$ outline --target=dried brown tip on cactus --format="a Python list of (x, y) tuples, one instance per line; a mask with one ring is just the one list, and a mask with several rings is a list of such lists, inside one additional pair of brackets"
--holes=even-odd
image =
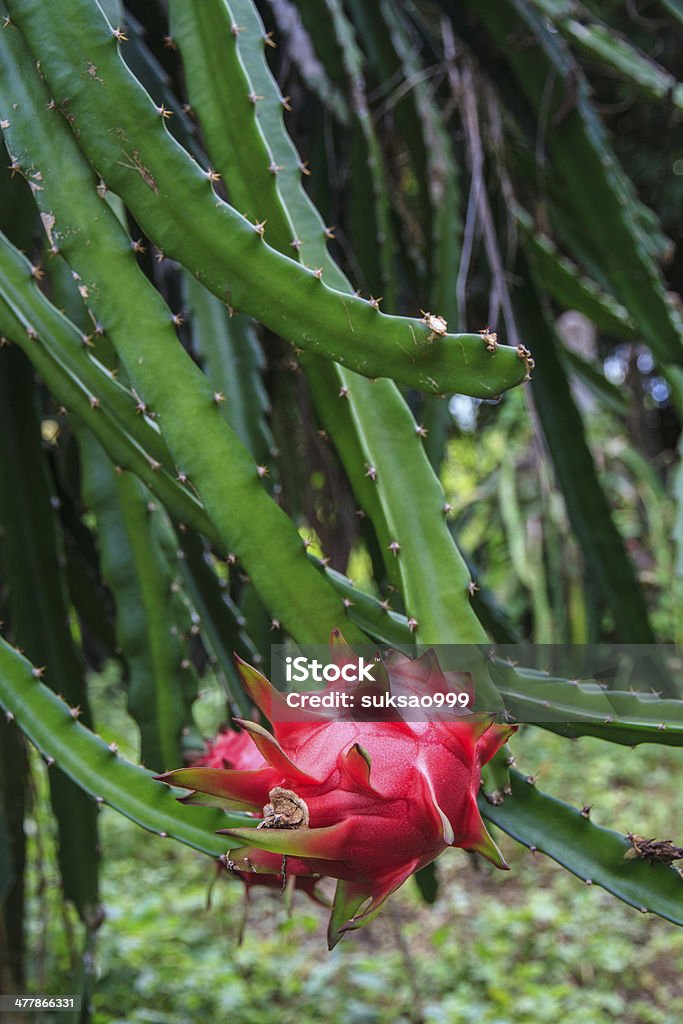
[(421, 322), (427, 326), (430, 332), (428, 339), (430, 342), (447, 334), (448, 326), (446, 319), (444, 317), (421, 310), (422, 316)]
[(478, 332), (485, 344), (487, 351), (492, 352), (496, 350), (498, 341), (497, 337), (497, 333), (491, 331), (488, 325), (486, 328), (482, 329)]

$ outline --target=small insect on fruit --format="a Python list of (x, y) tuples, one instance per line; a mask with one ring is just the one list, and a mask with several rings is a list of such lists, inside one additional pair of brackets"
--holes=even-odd
[(421, 321), (422, 323), (426, 324), (430, 331), (428, 341), (431, 342), (447, 334), (448, 327), (447, 322), (442, 316), (432, 314), (421, 309), (423, 315)]

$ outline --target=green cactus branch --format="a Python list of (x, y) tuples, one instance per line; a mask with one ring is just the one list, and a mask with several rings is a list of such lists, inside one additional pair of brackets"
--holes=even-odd
[(220, 544), (216, 531), (205, 515), (201, 504), (193, 493), (169, 472), (170, 466), (161, 464), (153, 453), (161, 454), (156, 428), (148, 418), (136, 414), (136, 398), (131, 394), (126, 402), (121, 401), (120, 388), (101, 364), (89, 355), (89, 350), (83, 345), (81, 332), (44, 297), (31, 273), (31, 264), (0, 234), (0, 333), (20, 346), (31, 360), (58, 401), (87, 424), (104, 448), (115, 466), (131, 470), (153, 490), (178, 521), (190, 524)]
[(154, 779), (152, 773), (126, 760), (111, 746), (79, 722), (68, 704), (37, 678), (40, 673), (17, 651), (0, 637), (0, 705), (8, 718), (26, 734), (42, 754), (99, 803), (110, 806), (149, 831), (163, 837), (172, 837), (189, 846), (215, 857), (225, 854), (225, 841), (214, 833), (231, 821), (244, 827), (250, 823), (248, 817), (238, 813), (225, 814), (208, 808), (194, 808), (191, 816), (176, 800), (168, 788)]
[[(314, 37), (330, 76), (348, 92), (351, 107), (352, 121), (349, 143), (350, 175), (350, 191), (347, 216), (349, 237), (355, 252), (363, 254), (361, 270), (367, 287), (375, 294), (383, 296), (386, 308), (393, 309), (396, 304), (395, 248), (396, 244), (389, 190), (387, 186), (387, 166), (369, 107), (364, 72), (364, 59), (352, 23), (339, 0), (327, 0), (324, 4), (303, 0), (297, 5), (303, 18), (314, 30)], [(438, 307), (444, 315), (446, 310)]]
[(258, 664), (260, 655), (247, 632), (248, 626), (240, 610), (220, 586), (219, 578), (207, 562), (203, 541), (197, 534), (187, 530), (178, 533), (178, 541), (184, 557), (180, 559), (178, 567), (201, 624), (202, 639), (233, 708), (242, 717), (249, 717), (251, 706), (235, 667), (234, 653), (252, 664)]
[[(163, 467), (157, 466), (145, 449), (151, 429), (142, 416), (136, 416), (133, 404), (127, 409), (123, 426), (111, 415), (104, 399), (97, 405), (92, 400), (100, 391), (101, 378), (109, 379), (93, 362), (82, 342), (80, 332), (43, 296), (31, 275), (29, 262), (0, 235), (0, 333), (20, 345), (30, 358), (58, 401), (85, 423), (105, 449), (114, 466), (130, 470), (149, 487), (177, 522), (189, 525), (209, 539), (219, 552), (228, 553), (214, 526), (208, 520), (198, 499)], [(334, 587), (341, 599), (349, 602), (348, 617), (371, 636), (390, 643), (411, 644), (413, 639), (405, 616), (386, 610), (378, 600), (357, 589), (343, 576), (309, 556), (310, 560)], [(77, 372), (67, 369), (59, 360), (63, 351), (70, 349)], [(39, 337), (28, 336), (27, 330), (35, 324), (40, 329)], [(4, 294), (12, 298), (13, 310), (2, 301)]]
[(540, 286), (565, 309), (575, 309), (583, 313), (599, 328), (609, 334), (627, 341), (635, 341), (639, 335), (626, 309), (612, 295), (603, 291), (570, 260), (561, 254), (554, 242), (539, 230), (526, 210), (517, 206), (514, 211), (517, 223), (522, 233), (526, 251)]
[[(500, 47), (536, 117), (542, 101), (550, 112), (562, 111), (565, 98), (573, 96), (566, 112), (548, 133), (547, 146), (564, 187), (564, 199), (571, 207), (582, 230), (591, 240), (615, 289), (662, 365), (674, 368), (680, 364), (682, 351), (680, 319), (666, 295), (661, 272), (648, 248), (646, 233), (641, 222), (641, 210), (633, 190), (609, 144), (604, 129), (588, 99), (588, 84), (580, 67), (558, 34), (550, 32), (542, 16), (525, 0), (506, 0), (502, 3), (485, 0), (470, 5)], [(544, 90), (548, 80), (556, 83), (550, 97)], [(535, 40), (533, 46), (519, 44), (521, 36)], [(591, 180), (591, 190), (585, 188), (585, 180)], [(582, 167), (582, 173), (577, 176), (576, 167)], [(451, 0), (441, 0), (448, 8)]]
[(632, 846), (623, 835), (596, 825), (590, 820), (589, 811), (583, 812), (540, 791), (515, 769), (510, 772), (512, 793), (500, 805), (491, 805), (480, 795), (479, 805), (482, 816), (531, 850), (546, 854), (588, 884), (600, 886), (624, 902), (644, 912), (653, 913), (677, 925), (683, 925), (683, 884), (677, 871), (662, 864), (649, 863), (642, 859), (623, 859)]
[[(489, 352), (478, 335), (455, 335), (436, 338), (419, 318), (384, 316), (367, 301), (327, 288), (314, 268), (306, 269), (272, 249), (263, 238), (264, 233), (217, 198), (210, 173), (199, 167), (166, 131), (165, 118), (120, 60), (115, 33), (98, 8), (85, 0), (67, 0), (58, 10), (32, 0), (7, 4), (12, 21), (21, 28), (55, 98), (55, 115), (67, 99), (67, 119), (80, 145), (109, 188), (120, 194), (142, 227), (167, 255), (179, 260), (211, 290), (234, 308), (248, 313), (297, 346), (324, 355), (369, 377), (387, 376), (430, 393), (457, 391), (480, 397), (492, 397), (526, 379), (528, 366), (515, 349), (499, 346), (495, 353)], [(17, 101), (11, 88), (6, 94), (9, 105)], [(34, 170), (46, 173), (47, 167), (36, 166)]]
[(47, 108), (47, 95), (38, 77), (19, 73), (26, 61), (21, 38), (14, 28), (0, 34), (3, 94), (15, 96), (9, 129), (10, 141), (23, 153), (33, 175), (41, 175), (36, 197), (44, 214), (53, 218), (51, 235), (81, 278), (97, 322), (103, 323), (145, 407), (155, 414), (179, 472), (194, 484), (226, 548), (240, 558), (272, 614), (301, 641), (320, 639), (345, 620), (345, 609), (325, 580), (312, 570), (296, 528), (263, 489), (258, 468), (217, 409), (221, 396), (212, 395), (209, 383), (177, 341), (170, 313), (164, 302), (137, 267), (129, 240), (115, 216), (94, 190), (92, 175), (64, 121)]
[(658, 694), (606, 689), (594, 681), (559, 678), (520, 667), (513, 667), (500, 659), (492, 663), (492, 676), (512, 719), (535, 724), (568, 737), (592, 736), (630, 746), (645, 742), (683, 747), (683, 700), (661, 698)]
[[(468, 587), (471, 578), (446, 526), (444, 492), (426, 457), (415, 421), (395, 386), (387, 381), (369, 382), (337, 366), (332, 386), (317, 361), (303, 360), (320, 413), (344, 461), (359, 501), (373, 522), (392, 575), (399, 577), (418, 642), (475, 642), (485, 640), (485, 633), (471, 609)], [(223, 2), (211, 0), (197, 9), (181, 3), (171, 3), (172, 28), (186, 63), (191, 100), (204, 128), (207, 145), (220, 171), (225, 120), (231, 135), (253, 136), (247, 147), (251, 153), (259, 152), (261, 163), (271, 158), (279, 168), (276, 187), (261, 195), (258, 177), (230, 164), (225, 167), (226, 183), (244, 205), (258, 204), (283, 240), (293, 230), (302, 243), (300, 252), (324, 267), (336, 287), (350, 291), (352, 287), (328, 254), (324, 229), (320, 217), (301, 188), (299, 157), (284, 129), (279, 90), (264, 61), (263, 28), (251, 2), (234, 0), (229, 9)], [(258, 117), (243, 118), (230, 101), (228, 86), (241, 70), (243, 87), (261, 96)], [(231, 66), (240, 60), (240, 67), (231, 71), (225, 81), (207, 79), (207, 70), (216, 64), (214, 49), (220, 50), (220, 61)], [(403, 482), (409, 472), (415, 486), (416, 501), (408, 503), (403, 500)], [(234, 46), (231, 30), (233, 23), (241, 28)], [(440, 602), (433, 601), (434, 587), (439, 587)], [(200, 21), (202, 33), (190, 31)]]
[[(226, 183), (243, 204), (258, 203), (281, 237), (297, 238), (296, 258), (323, 268), (327, 281), (340, 291), (353, 292), (352, 286), (328, 252), (326, 228), (320, 215), (303, 188), (300, 157), (284, 126), (282, 96), (265, 60), (264, 28), (251, 0), (232, 0), (230, 11), (223, 2), (212, 1), (191, 11), (185, 4), (171, 4), (172, 22), (183, 56), (190, 95), (200, 117), (208, 150), (219, 168), (223, 133), (222, 116), (238, 122), (240, 131), (254, 137), (250, 148), (259, 150), (262, 161), (272, 161), (278, 168), (276, 191), (262, 195), (254, 193), (259, 180), (232, 173)], [(378, 487), (368, 475), (368, 467), (375, 465), (379, 457), (371, 442), (401, 444), (401, 438), (383, 433), (380, 439), (374, 438), (364, 424), (364, 412), (370, 404), (386, 402), (404, 404), (393, 383), (383, 380), (373, 382), (321, 357), (302, 352), (299, 358), (308, 379), (317, 414), (342, 460), (360, 507), (371, 520), (385, 557), (385, 567), (389, 580), (398, 587), (400, 583), (398, 569), (387, 548), (392, 540), (384, 513), (392, 480), (383, 481)], [(213, 60), (187, 31), (189, 22), (201, 14), (201, 19), (210, 21), (211, 32), (205, 32), (213, 48), (219, 48), (221, 61), (240, 62), (246, 88), (262, 97), (258, 105), (258, 117), (252, 111), (246, 121), (226, 98), (221, 104), (222, 79), (204, 84), (205, 69)], [(240, 26), (237, 48), (232, 45), (231, 24)], [(193, 91), (197, 79), (198, 95)], [(284, 252), (291, 248), (286, 240)]]
[[(0, 353), (0, 554), (5, 606), (12, 638), (39, 665), (49, 664), (63, 681), (64, 692), (71, 703), (80, 707), (85, 724), (90, 722), (85, 662), (70, 629), (63, 542), (55, 506), (56, 493), (42, 446), (38, 410), (34, 400), (33, 367), (17, 348), (4, 348)], [(69, 778), (58, 770), (50, 774), (51, 797), (57, 820), (59, 869), (65, 894), (73, 900), (84, 922), (90, 920), (98, 899), (98, 840), (95, 810)]]
[(591, 57), (610, 67), (623, 79), (635, 85), (645, 93), (656, 99), (670, 101), (676, 109), (683, 111), (683, 85), (654, 60), (626, 39), (618, 36), (600, 21), (580, 20), (574, 16), (570, 5), (558, 4), (556, 0), (533, 0), (534, 5), (557, 25), (568, 40), (573, 41)]
[(89, 509), (97, 516), (101, 569), (116, 602), (117, 643), (127, 662), (129, 672), (128, 709), (140, 726), (143, 763), (160, 771), (175, 767), (181, 761), (180, 736), (185, 720), (182, 679), (190, 669), (190, 662), (171, 614), (172, 576), (154, 528), (153, 513), (148, 507), (150, 492), (129, 472), (115, 472), (98, 443), (87, 431), (81, 431), (79, 437), (82, 471), (82, 490)]

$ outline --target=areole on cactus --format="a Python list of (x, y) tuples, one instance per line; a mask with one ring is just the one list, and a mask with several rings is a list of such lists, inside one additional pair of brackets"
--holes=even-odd
[[(328, 933), (330, 949), (347, 932), (368, 922), (386, 900), (413, 873), (428, 864), (451, 845), (480, 853), (501, 869), (508, 867), (485, 827), (476, 804), (481, 768), (507, 740), (515, 727), (495, 725), (491, 716), (438, 714), (430, 721), (409, 721), (397, 714), (390, 720), (352, 719), (343, 707), (327, 715), (296, 711), (296, 721), (284, 698), (259, 671), (236, 658), (244, 687), (256, 706), (272, 724), (273, 732), (254, 722), (237, 720), (244, 733), (220, 736), (200, 764), (159, 775), (165, 783), (191, 790), (184, 803), (223, 802), (225, 808), (247, 810), (261, 817), (256, 828), (225, 829), (223, 833), (235, 841), (227, 856), (227, 865), (251, 885), (258, 876), (295, 878), (302, 888), (324, 876), (338, 880)], [(463, 685), (462, 674), (442, 672), (433, 650), (413, 660), (392, 649), (378, 664), (374, 689), (395, 694), (411, 692), (444, 692)], [(336, 631), (331, 637), (331, 658), (338, 663), (357, 658)]]

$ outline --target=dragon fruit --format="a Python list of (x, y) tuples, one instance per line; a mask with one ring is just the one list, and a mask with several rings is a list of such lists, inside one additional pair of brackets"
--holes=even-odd
[[(235, 739), (229, 739), (225, 759), (231, 768), (200, 766), (175, 770), (158, 777), (168, 784), (192, 790), (188, 802), (201, 802), (203, 794), (224, 800), (226, 808), (246, 810), (260, 816), (257, 827), (222, 830), (233, 842), (226, 863), (243, 878), (259, 876), (271, 884), (277, 876), (316, 883), (324, 875), (338, 880), (328, 933), (330, 949), (344, 934), (371, 921), (386, 899), (413, 873), (428, 864), (450, 845), (478, 852), (500, 868), (508, 868), (483, 823), (476, 804), (481, 768), (510, 737), (515, 727), (492, 724), (492, 716), (436, 714), (432, 721), (407, 721), (396, 712), (390, 721), (352, 718), (342, 707), (323, 715), (299, 710), (294, 717), (282, 694), (257, 670), (236, 658), (245, 690), (273, 727), (272, 733), (253, 721), (236, 720), (253, 746), (234, 753)], [(456, 674), (442, 672), (433, 650), (414, 661), (392, 650), (378, 663), (377, 682), (359, 684), (355, 691), (398, 694), (452, 692)], [(331, 641), (332, 658), (338, 665), (358, 660), (336, 632)], [(457, 675), (460, 688), (466, 680)]]
[(194, 762), (194, 767), (203, 767), (247, 770), (262, 767), (265, 762), (263, 756), (253, 742), (247, 731), (227, 730), (218, 734), (215, 740), (207, 745), (207, 749), (204, 755)]

